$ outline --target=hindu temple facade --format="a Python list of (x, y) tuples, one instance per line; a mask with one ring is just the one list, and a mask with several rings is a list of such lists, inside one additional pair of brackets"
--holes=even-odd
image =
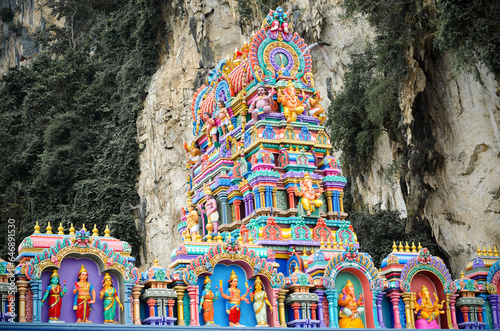
[[(56, 234), (49, 225), (42, 234), (37, 223), (34, 233), (23, 240), (18, 249), (17, 267), (10, 271), (6, 262), (0, 262), (0, 296), (2, 303), (0, 322), (8, 322), (11, 315), (20, 323), (99, 323), (198, 326), (259, 326), (313, 328), (394, 328), (499, 329), (500, 258), (497, 249), (478, 249), (477, 257), (468, 264), (460, 279), (454, 281), (443, 261), (419, 245), (395, 243), (380, 267), (374, 265), (370, 256), (360, 250), (360, 244), (343, 208), (343, 189), (346, 183), (339, 161), (331, 156), (332, 146), (324, 125), (327, 116), (321, 104), (322, 96), (315, 90), (310, 50), (303, 39), (294, 31), (287, 14), (279, 7), (267, 16), (260, 30), (229, 59), (221, 61), (206, 77), (206, 83), (197, 90), (192, 100), (193, 141), (185, 144), (187, 160), (187, 204), (180, 215), (178, 231), (182, 244), (171, 253), (171, 264), (165, 268), (156, 263), (143, 273), (135, 267), (130, 244), (109, 236), (108, 228), (102, 237), (96, 229), (88, 231), (83, 224), (79, 231), (72, 226), (68, 232), (60, 226)], [(9, 291), (8, 277), (15, 277), (15, 292)], [(8, 307), (9, 300), (16, 300), (15, 311)]]

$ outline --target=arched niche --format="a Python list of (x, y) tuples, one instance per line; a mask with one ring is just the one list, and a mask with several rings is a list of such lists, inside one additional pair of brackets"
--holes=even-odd
[[(67, 291), (65, 295), (62, 299), (61, 315), (60, 319), (68, 323), (76, 323), (76, 311), (73, 310), (75, 294), (73, 294), (74, 285), (78, 280), (78, 273), (83, 264), (89, 275), (88, 280), (92, 285), (96, 294), (96, 301), (92, 306), (92, 310), (88, 318), (94, 323), (99, 324), (104, 322), (103, 311), (103, 300), (100, 299), (100, 292), (102, 288), (102, 283), (105, 273), (109, 273), (113, 280), (113, 285), (117, 292), (122, 303), (124, 305), (125, 297), (124, 277), (119, 271), (113, 268), (106, 269), (102, 260), (97, 256), (93, 254), (87, 254), (71, 253), (64, 256), (60, 262), (58, 270), (60, 281), (60, 285), (64, 287), (63, 281), (66, 281)], [(47, 266), (41, 271), (42, 292), (42, 296), (44, 295), (54, 269), (57, 269), (53, 266)], [(125, 313), (117, 306), (117, 315), (115, 319), (118, 323), (125, 324)], [(42, 307), (42, 322), (48, 322), (48, 301), (46, 301)]]
[[(415, 297), (418, 302), (419, 297), (419, 293), (423, 287), (421, 286), (426, 286), (429, 292), (431, 300), (435, 302), (434, 292), (438, 297), (440, 302), (444, 300), (446, 305), (447, 299), (442, 282), (434, 273), (430, 271), (422, 270), (413, 275), (410, 284), (410, 291), (415, 293)], [(446, 314), (441, 314), (438, 320), (439, 328), (445, 329), (449, 328)]]

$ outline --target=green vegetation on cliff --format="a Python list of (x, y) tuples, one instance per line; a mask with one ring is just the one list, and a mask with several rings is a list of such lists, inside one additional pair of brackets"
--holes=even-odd
[[(157, 65), (156, 33), (160, 28), (159, 11), (154, 0), (113, 0), (103, 1), (81, 0), (61, 0), (53, 4), (53, 13), (67, 22), (65, 27), (53, 26), (37, 36), (43, 49), (27, 68), (13, 68), (3, 76), (0, 85), (0, 152), (2, 165), (0, 169), (0, 219), (14, 218), (17, 222), (17, 243), (32, 232), (37, 220), (43, 231), (50, 220), (54, 234), (61, 221), (67, 231), (71, 222), (78, 228), (83, 222), (90, 231), (95, 223), (102, 235), (106, 224), (110, 225), (112, 235), (130, 243), (137, 257), (141, 236), (136, 226), (131, 208), (140, 202), (134, 185), (139, 172), (136, 136), (136, 117), (142, 106), (149, 80)], [(1, 247), (1, 256), (5, 257), (6, 245)], [(6, 230), (6, 222), (2, 222), (2, 230)]]

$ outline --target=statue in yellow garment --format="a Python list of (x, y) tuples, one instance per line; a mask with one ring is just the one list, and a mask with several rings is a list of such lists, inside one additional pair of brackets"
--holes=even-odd
[(315, 211), (315, 208), (319, 208), (323, 205), (323, 201), (319, 199), (323, 191), (322, 191), (321, 187), (317, 193), (312, 185), (312, 181), (309, 173), (305, 173), (303, 181), (300, 182), (300, 189), (295, 186), (295, 195), (301, 197), (301, 203), (307, 215), (311, 215), (311, 213)]
[(415, 308), (415, 312), (417, 315), (417, 319), (414, 326), (418, 329), (439, 329), (440, 327), (437, 321), (440, 314), (444, 314), (444, 310), (440, 310), (443, 308), (444, 299), (439, 305), (439, 299), (434, 291), (435, 302), (433, 303), (430, 297), (430, 293), (425, 285), (423, 285), (419, 293), (419, 299), (414, 301)]
[(296, 94), (296, 90), (294, 84), (290, 81), (287, 86), (282, 92), (278, 89), (278, 102), (281, 103), (284, 109), (284, 114), (287, 120), (287, 123), (293, 122), (297, 120), (297, 116), (303, 113), (305, 109), (302, 102)]
[(352, 282), (348, 279), (347, 283), (341, 292), (338, 300), (341, 310), (339, 316), (339, 328), (364, 328), (364, 325), (360, 317), (364, 312), (365, 309), (362, 294), (359, 295), (359, 299), (356, 299), (355, 291)]

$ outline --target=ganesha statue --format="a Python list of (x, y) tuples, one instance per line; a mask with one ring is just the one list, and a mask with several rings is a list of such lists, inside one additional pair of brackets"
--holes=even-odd
[(445, 313), (443, 309), (444, 299), (439, 304), (439, 300), (435, 292), (434, 293), (435, 302), (433, 303), (430, 297), (429, 291), (425, 285), (423, 285), (418, 295), (420, 299), (414, 301), (415, 311), (417, 319), (416, 318), (415, 327), (418, 329), (439, 329), (440, 327), (437, 322), (439, 315)]

